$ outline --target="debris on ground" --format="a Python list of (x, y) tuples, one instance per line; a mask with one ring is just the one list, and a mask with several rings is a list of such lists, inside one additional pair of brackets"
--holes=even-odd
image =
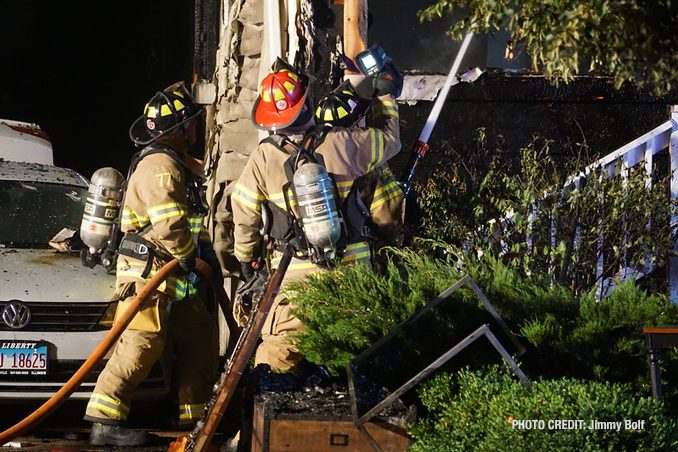
[[(252, 385), (255, 405), (265, 404), (267, 412), (273, 417), (284, 414), (288, 418), (291, 414), (296, 419), (319, 419), (323, 418), (340, 419), (352, 418), (352, 404), (347, 379), (334, 376), (323, 366), (315, 366), (304, 378), (288, 373), (274, 373), (267, 364), (256, 366), (248, 375), (248, 384)], [(365, 379), (360, 380), (361, 388), (358, 392), (361, 398), (357, 401), (359, 406), (374, 406), (383, 400), (390, 393), (387, 389)], [(385, 417), (407, 417), (408, 408), (398, 400), (378, 414)]]

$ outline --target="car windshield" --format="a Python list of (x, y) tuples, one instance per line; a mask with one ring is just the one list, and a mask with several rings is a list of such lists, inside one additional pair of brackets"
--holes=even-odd
[(1, 180), (0, 185), (0, 245), (17, 247), (34, 248), (49, 248), (48, 242), (60, 231), (64, 228), (79, 229), (87, 194), (87, 188), (73, 185), (29, 182), (11, 181)]

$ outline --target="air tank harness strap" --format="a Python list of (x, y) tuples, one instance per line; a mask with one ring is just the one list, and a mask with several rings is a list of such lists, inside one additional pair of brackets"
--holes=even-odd
[(172, 257), (167, 254), (158, 251), (156, 245), (137, 234), (126, 233), (119, 246), (119, 254), (125, 256), (143, 261), (146, 265), (141, 275), (142, 278), (146, 278), (149, 275), (152, 268), (153, 258), (155, 257), (168, 262), (172, 260)]

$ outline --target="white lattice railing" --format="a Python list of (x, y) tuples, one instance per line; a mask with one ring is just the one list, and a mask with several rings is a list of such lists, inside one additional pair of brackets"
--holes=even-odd
[[(577, 188), (580, 182), (593, 175), (620, 176), (623, 180), (627, 179), (630, 169), (644, 162), (645, 168), (646, 186), (651, 188), (655, 154), (668, 149), (671, 175), (670, 194), (671, 202), (675, 201), (678, 197), (678, 106), (673, 106), (671, 116), (668, 121), (590, 165), (579, 173), (569, 178), (566, 186)], [(596, 279), (598, 282), (596, 295), (599, 299), (607, 295), (612, 287), (618, 282), (632, 278), (638, 279), (653, 269), (647, 264), (644, 269), (623, 268), (612, 278), (603, 279), (604, 263), (603, 240), (601, 236), (598, 242), (598, 259)], [(678, 257), (670, 257), (667, 272), (671, 300), (678, 304)], [(678, 227), (678, 216), (673, 215), (670, 223), (673, 231)], [(552, 243), (555, 239), (555, 225), (552, 225)], [(674, 244), (674, 250), (678, 255), (678, 240)]]

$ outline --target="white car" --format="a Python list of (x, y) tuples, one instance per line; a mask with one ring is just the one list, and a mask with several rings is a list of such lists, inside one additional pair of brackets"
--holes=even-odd
[(53, 151), (51, 141), (47, 133), (43, 130), (37, 124), (4, 119), (0, 119), (0, 160), (39, 163), (53, 165)]
[[(115, 277), (100, 266), (91, 269), (82, 265), (79, 252), (57, 251), (48, 242), (65, 227), (76, 231), (80, 227), (89, 183), (83, 176), (72, 170), (47, 164), (8, 161), (0, 159), (0, 300), (0, 400), (45, 399), (57, 392), (89, 356), (110, 329), (116, 308)], [(151, 374), (140, 386), (135, 395), (137, 399), (156, 399), (168, 393), (168, 385), (160, 364), (155, 366)], [(89, 398), (103, 363), (70, 398), (76, 399)]]

